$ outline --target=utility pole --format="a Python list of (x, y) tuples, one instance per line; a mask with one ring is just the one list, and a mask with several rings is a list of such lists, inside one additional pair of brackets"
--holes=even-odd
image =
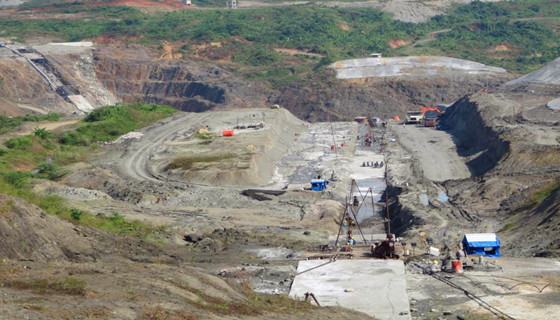
[(387, 234), (391, 234), (390, 225), (390, 216), (389, 203), (389, 199), (388, 194), (386, 189), (385, 191), (386, 209), (387, 228)]

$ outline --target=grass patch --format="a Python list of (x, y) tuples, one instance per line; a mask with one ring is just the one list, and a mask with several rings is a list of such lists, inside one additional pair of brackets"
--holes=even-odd
[(199, 319), (199, 317), (186, 309), (180, 310), (168, 310), (158, 307), (142, 307), (142, 313), (141, 320), (195, 320)]
[[(13, 170), (30, 170), (34, 168), (39, 171), (39, 177), (53, 179), (59, 178), (65, 173), (57, 167), (85, 160), (97, 150), (99, 142), (111, 141), (124, 134), (147, 126), (158, 120), (171, 116), (176, 110), (171, 107), (137, 103), (126, 105), (104, 107), (95, 110), (77, 124), (77, 128), (56, 134), (42, 128), (35, 128), (33, 135), (10, 139), (5, 142), (6, 150), (2, 149), (0, 153), (0, 159)], [(36, 118), (32, 117), (25, 121), (43, 119), (48, 116)], [(59, 115), (50, 115), (49, 120), (55, 120)], [(45, 165), (47, 158), (52, 159)], [(20, 119), (16, 121), (24, 121)]]
[(42, 279), (22, 280), (14, 280), (1, 283), (7, 287), (26, 290), (32, 290), (37, 293), (44, 294), (59, 294), (78, 295), (82, 296), (85, 295), (85, 282), (81, 280), (69, 277), (50, 277)]
[(222, 316), (258, 316), (267, 312), (292, 314), (310, 310), (315, 307), (306, 302), (292, 299), (285, 295), (272, 295), (254, 292), (249, 287), (239, 289), (247, 295), (247, 300), (238, 300), (228, 301), (215, 297), (210, 296), (196, 289), (194, 293), (201, 298), (195, 305), (196, 308), (210, 312)]
[(498, 233), (503, 232), (505, 232), (517, 226), (517, 223), (509, 223), (507, 224), (502, 228), (498, 231)]
[(78, 128), (69, 132), (65, 133), (58, 137), (58, 142), (64, 145), (87, 146), (93, 143), (111, 141), (124, 134), (147, 126), (158, 120), (171, 116), (176, 110), (167, 106), (161, 106), (153, 104), (145, 104), (137, 103), (134, 104), (104, 107), (95, 110), (87, 116), (79, 123)]
[(59, 121), (62, 117), (62, 115), (57, 113), (51, 113), (47, 115), (29, 115), (18, 117), (0, 116), (0, 135), (7, 132), (18, 126), (24, 122), (29, 122), (52, 121)]
[(205, 140), (211, 140), (215, 138), (215, 135), (210, 132), (198, 132), (194, 134), (194, 137), (198, 139)]
[(547, 197), (549, 196), (560, 188), (560, 179), (558, 179), (554, 181), (549, 183), (532, 193), (531, 198), (527, 199), (523, 206), (524, 207), (531, 207), (540, 203)]
[[(112, 106), (97, 109), (80, 122), (76, 129), (65, 131), (57, 135), (47, 130), (38, 128), (32, 135), (7, 140), (5, 144), (6, 148), (0, 152), (0, 193), (16, 196), (38, 206), (46, 212), (58, 216), (71, 222), (99, 229), (107, 232), (134, 236), (157, 242), (165, 227), (157, 227), (137, 221), (129, 221), (117, 212), (107, 217), (98, 216), (67, 206), (63, 198), (53, 195), (40, 195), (31, 191), (31, 179), (36, 178), (50, 179), (55, 180), (69, 172), (60, 167), (72, 163), (85, 160), (97, 150), (97, 142), (112, 140), (123, 134), (146, 126), (160, 119), (168, 117), (176, 111), (172, 107), (149, 104), (129, 104), (131, 105)], [(57, 115), (28, 117), (20, 121), (27, 121), (44, 120), (47, 116), (51, 120), (57, 119)]]
[(219, 162), (230, 159), (236, 156), (229, 154), (224, 154), (222, 155), (197, 155), (173, 159), (165, 168), (164, 170), (169, 170), (178, 169), (187, 170), (192, 168), (195, 164), (200, 163), (210, 163)]
[(55, 195), (43, 195), (35, 193), (30, 190), (29, 175), (24, 172), (10, 172), (0, 176), (0, 193), (20, 197), (28, 202), (36, 205), (48, 213), (52, 214), (76, 224), (92, 227), (106, 232), (137, 237), (153, 243), (159, 242), (166, 228), (163, 226), (159, 227), (139, 221), (131, 221), (127, 220), (121, 215), (115, 212), (108, 216), (100, 216), (91, 214), (88, 212), (69, 207), (63, 198)]

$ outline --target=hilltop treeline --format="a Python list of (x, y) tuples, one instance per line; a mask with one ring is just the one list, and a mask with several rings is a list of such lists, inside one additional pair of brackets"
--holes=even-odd
[[(468, 5), (458, 6), (447, 15), (434, 17), (428, 22), (416, 24), (392, 20), (390, 15), (376, 10), (355, 8), (332, 8), (313, 6), (296, 6), (247, 10), (192, 10), (147, 14), (129, 7), (87, 7), (78, 2), (50, 7), (49, 11), (63, 13), (87, 12), (89, 19), (69, 20), (33, 20), (3, 19), (0, 23), (1, 34), (23, 39), (29, 35), (45, 34), (57, 36), (69, 41), (88, 39), (103, 35), (127, 38), (145, 44), (156, 44), (163, 40), (182, 43), (181, 50), (187, 54), (194, 45), (222, 41), (229, 53), (232, 61), (244, 65), (268, 65), (279, 60), (280, 56), (271, 49), (275, 47), (292, 48), (323, 55), (322, 64), (338, 59), (364, 56), (372, 52), (383, 52), (385, 56), (419, 54), (445, 55), (469, 59), (519, 72), (529, 72), (560, 55), (560, 39), (557, 22), (560, 17), (560, 3), (554, 0), (522, 0), (511, 3), (490, 3), (474, 2)], [(436, 31), (440, 31), (434, 40), (419, 44), (415, 42)], [(398, 48), (394, 43), (400, 43)]]

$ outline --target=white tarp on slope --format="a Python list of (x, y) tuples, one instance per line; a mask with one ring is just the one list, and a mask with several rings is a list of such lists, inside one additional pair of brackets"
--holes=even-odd
[(560, 84), (560, 58), (557, 58), (540, 69), (530, 73), (506, 83), (506, 86), (519, 85), (517, 84), (532, 83), (557, 84)]
[(409, 75), (426, 77), (451, 72), (455, 72), (458, 74), (490, 74), (505, 73), (506, 69), (493, 67), (472, 61), (465, 60), (447, 57), (433, 56), (411, 56), (409, 57), (377, 58), (366, 58), (345, 60), (336, 62), (330, 66), (336, 70), (338, 79), (352, 79), (376, 77), (401, 76)]
[(83, 96), (79, 95), (69, 95), (68, 98), (79, 110), (85, 113), (89, 113), (95, 109), (91, 106), (91, 105)]

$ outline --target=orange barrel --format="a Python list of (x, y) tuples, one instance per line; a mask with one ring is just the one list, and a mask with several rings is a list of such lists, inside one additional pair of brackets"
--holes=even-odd
[(452, 267), (453, 273), (463, 273), (463, 269), (462, 262), (459, 260), (453, 260), (452, 263)]
[(222, 133), (223, 136), (233, 136), (234, 134), (233, 130), (223, 130)]

